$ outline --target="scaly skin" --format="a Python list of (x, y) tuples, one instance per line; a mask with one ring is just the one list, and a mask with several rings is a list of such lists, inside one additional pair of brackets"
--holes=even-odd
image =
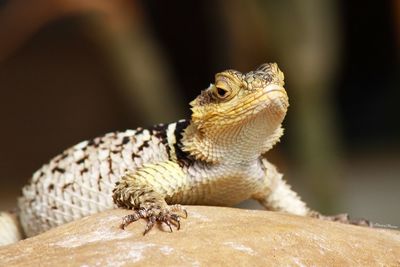
[[(22, 196), (19, 200), (19, 218), (26, 236), (32, 236), (64, 223), (110, 208), (121, 207), (133, 210), (133, 214), (122, 219), (122, 228), (140, 218), (148, 218), (148, 223), (144, 233), (149, 231), (155, 223), (160, 222), (179, 227), (180, 217), (187, 214), (180, 204), (198, 204), (231, 206), (250, 198), (256, 199), (267, 209), (287, 212), (292, 214), (322, 217), (319, 213), (310, 211), (307, 207), (283, 180), (282, 175), (262, 156), (276, 144), (283, 133), (281, 125), (289, 106), (288, 97), (284, 88), (284, 76), (275, 63), (262, 65), (256, 70), (243, 74), (234, 70), (229, 70), (216, 74), (215, 83), (201, 93), (191, 104), (193, 113), (190, 121), (182, 120), (178, 122), (165, 125), (157, 125), (150, 129), (138, 129), (112, 133), (79, 144), (65, 151), (53, 159), (34, 174), (29, 184), (23, 188)], [(349, 221), (341, 216), (338, 220)], [(336, 217), (323, 217), (336, 220)]]

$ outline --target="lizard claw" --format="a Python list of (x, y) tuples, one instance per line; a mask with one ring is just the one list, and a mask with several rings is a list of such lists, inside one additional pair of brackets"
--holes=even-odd
[[(157, 222), (161, 223), (165, 223), (169, 228), (170, 232), (173, 232), (172, 225), (178, 230), (180, 229), (180, 218), (187, 218), (187, 211), (179, 205), (173, 205), (163, 209), (159, 207), (152, 207), (147, 209), (143, 208), (134, 211), (134, 213), (123, 217), (122, 222), (120, 226), (121, 229), (125, 229), (129, 224), (138, 220), (144, 218), (148, 220), (143, 235), (146, 235), (153, 227)], [(177, 213), (183, 213), (183, 216)]]
[(127, 215), (122, 218), (122, 223), (120, 226), (120, 228), (124, 230), (126, 226), (130, 225), (129, 224), (138, 220), (141, 218), (146, 218), (146, 210), (144, 209), (140, 209), (138, 210), (137, 210), (132, 214)]
[(178, 212), (182, 214), (184, 214), (184, 216), (180, 215), (178, 216), (184, 218), (185, 220), (188, 216), (187, 210), (180, 205), (179, 204), (175, 204), (175, 205), (170, 206), (170, 211), (174, 212)]

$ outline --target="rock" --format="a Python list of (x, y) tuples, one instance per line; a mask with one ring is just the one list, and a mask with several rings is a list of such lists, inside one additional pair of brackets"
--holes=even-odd
[(141, 220), (128, 226), (125, 231), (119, 228), (122, 216), (129, 214), (127, 210), (112, 210), (93, 215), (51, 230), (38, 236), (21, 241), (15, 244), (0, 248), (0, 266), (127, 266), (137, 264), (141, 266), (236, 266), (240, 265), (259, 266), (312, 266), (364, 266), (369, 265), (392, 266), (400, 266), (400, 232), (392, 230), (374, 229), (312, 219), (274, 212), (215, 207), (187, 206), (189, 217), (182, 221), (181, 230), (170, 233), (167, 227), (156, 227), (145, 236), (142, 235), (146, 221)]

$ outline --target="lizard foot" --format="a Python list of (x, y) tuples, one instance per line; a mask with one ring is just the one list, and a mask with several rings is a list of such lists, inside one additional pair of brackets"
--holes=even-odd
[(370, 221), (363, 219), (351, 219), (349, 215), (345, 213), (343, 214), (339, 214), (331, 216), (326, 216), (321, 214), (317, 212), (312, 212), (310, 215), (311, 217), (325, 220), (343, 223), (355, 225), (360, 226), (372, 227), (372, 223)]
[(176, 227), (178, 231), (180, 228), (180, 222), (181, 218), (187, 218), (187, 211), (182, 206), (177, 204), (178, 205), (167, 206), (166, 208), (162, 208), (155, 206), (148, 208), (141, 208), (134, 211), (134, 213), (123, 217), (122, 223), (119, 228), (123, 229), (131, 223), (143, 218), (147, 219), (148, 221), (144, 231), (143, 235), (147, 234), (153, 227), (157, 222), (161, 223), (165, 223), (169, 228), (172, 233), (172, 225)]

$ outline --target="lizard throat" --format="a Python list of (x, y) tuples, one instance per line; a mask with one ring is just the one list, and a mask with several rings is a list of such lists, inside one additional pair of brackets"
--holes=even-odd
[(262, 154), (272, 148), (274, 144), (278, 142), (280, 137), (283, 133), (281, 126), (281, 120), (277, 121), (273, 118), (275, 114), (271, 114), (267, 109), (238, 123), (231, 125), (227, 125), (221, 126), (217, 125), (211, 129), (199, 129), (196, 124), (192, 122), (184, 131), (182, 139), (182, 150), (188, 153), (196, 159), (211, 163), (231, 162), (235, 163), (251, 161), (256, 159)]

